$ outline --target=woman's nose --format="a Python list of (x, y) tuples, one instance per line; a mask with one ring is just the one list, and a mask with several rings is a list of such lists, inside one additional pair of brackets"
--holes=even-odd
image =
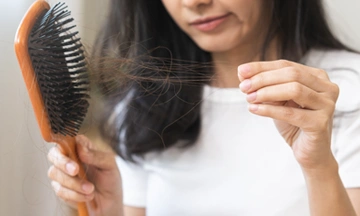
[(192, 9), (196, 9), (200, 7), (201, 6), (209, 5), (214, 0), (184, 0), (182, 1), (184, 6), (189, 8)]

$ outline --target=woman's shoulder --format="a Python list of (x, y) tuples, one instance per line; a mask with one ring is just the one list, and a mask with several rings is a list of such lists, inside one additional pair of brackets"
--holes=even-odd
[(345, 50), (327, 50), (313, 49), (308, 52), (303, 61), (306, 65), (323, 69), (329, 72), (336, 70), (351, 70), (356, 71), (360, 74), (360, 53), (353, 52)]
[(306, 55), (304, 63), (309, 66), (317, 68), (324, 69), (328, 74), (331, 81), (335, 83), (339, 86), (340, 92), (336, 108), (337, 111), (344, 112), (352, 111), (360, 109), (360, 98), (357, 94), (360, 90), (360, 54), (344, 50), (312, 50)]

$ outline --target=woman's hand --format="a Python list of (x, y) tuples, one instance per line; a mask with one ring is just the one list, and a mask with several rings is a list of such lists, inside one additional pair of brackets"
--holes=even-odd
[(81, 202), (88, 202), (94, 199), (97, 206), (97, 209), (91, 208), (94, 206), (87, 204), (90, 215), (121, 215), (122, 207), (122, 185), (119, 171), (115, 161), (115, 156), (113, 152), (105, 152), (96, 150), (95, 147), (87, 137), (81, 135), (76, 137), (77, 149), (80, 159), (86, 167), (85, 168), (89, 181), (85, 181), (76, 176), (79, 170), (78, 164), (77, 164), (69, 158), (63, 155), (57, 146), (52, 148), (48, 154), (48, 159), (53, 165), (49, 168), (48, 173), (49, 178), (52, 180), (52, 185), (58, 197), (65, 201), (74, 208), (76, 208), (76, 203)]
[(331, 152), (330, 143), (331, 145), (332, 121), (336, 102), (339, 92), (338, 86), (330, 81), (329, 78), (324, 70), (313, 68), (284, 60), (267, 62), (258, 62), (250, 63), (239, 66), (238, 71), (239, 78), (241, 82), (240, 89), (247, 94), (247, 100), (249, 103), (249, 110), (253, 113), (257, 115), (273, 118), (278, 130), (283, 137), (293, 150), (295, 157), (303, 169), (313, 169), (322, 168), (334, 163), (334, 158)]

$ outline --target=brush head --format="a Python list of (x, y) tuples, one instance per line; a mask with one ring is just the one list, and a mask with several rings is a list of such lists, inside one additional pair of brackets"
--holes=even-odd
[(74, 20), (70, 17), (70, 11), (66, 10), (67, 6), (63, 3), (58, 3), (47, 11), (45, 11), (39, 17), (35, 23), (28, 38), (28, 51), (42, 98), (51, 128), (52, 133), (64, 135), (75, 136), (78, 132), (85, 117), (89, 105), (88, 101), (89, 95), (89, 81), (83, 47), (79, 38), (75, 38), (78, 32), (70, 32), (75, 26), (70, 23)]

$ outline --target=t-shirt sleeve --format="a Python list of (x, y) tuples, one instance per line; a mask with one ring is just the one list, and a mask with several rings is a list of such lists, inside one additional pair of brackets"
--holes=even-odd
[(340, 91), (339, 97), (336, 105), (336, 109), (334, 118), (333, 141), (333, 149), (334, 155), (339, 165), (339, 173), (345, 187), (348, 188), (356, 188), (360, 187), (360, 95), (359, 97), (360, 89), (360, 73), (354, 70), (338, 70), (332, 72), (337, 74), (332, 81), (338, 84)]
[(122, 179), (123, 193), (123, 201), (124, 205), (136, 207), (145, 208), (146, 207), (147, 193), (147, 189), (148, 175), (147, 171), (143, 169), (141, 163), (137, 164), (129, 162), (124, 160), (118, 156), (116, 156), (116, 162), (121, 174)]

